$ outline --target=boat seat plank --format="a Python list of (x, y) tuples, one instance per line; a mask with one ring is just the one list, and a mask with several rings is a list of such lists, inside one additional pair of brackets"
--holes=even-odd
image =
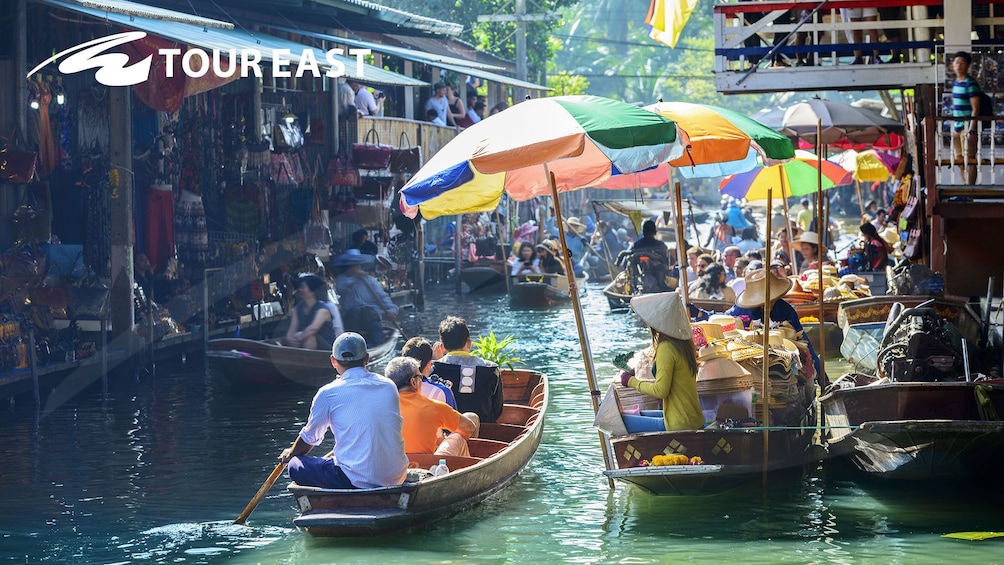
[(447, 465), (451, 471), (454, 471), (474, 465), (481, 461), (481, 457), (470, 457), (448, 456), (432, 454), (407, 453), (410, 468), (428, 469), (432, 466), (438, 464), (440, 459), (445, 459)]
[(498, 423), (521, 425), (526, 425), (532, 417), (539, 414), (539, 409), (523, 405), (509, 404), (504, 404), (502, 413), (497, 420)]
[(520, 425), (497, 423), (482, 423), (480, 427), (479, 439), (489, 439), (509, 443), (513, 441), (525, 431), (525, 427)]
[(491, 457), (500, 451), (508, 447), (510, 443), (490, 439), (476, 438), (472, 438), (468, 440), (468, 447), (472, 457), (485, 458)]

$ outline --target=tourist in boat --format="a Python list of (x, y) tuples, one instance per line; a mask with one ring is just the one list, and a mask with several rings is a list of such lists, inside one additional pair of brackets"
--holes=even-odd
[(736, 299), (733, 289), (729, 287), (724, 266), (718, 263), (711, 263), (698, 280), (690, 284), (688, 288), (691, 299), (700, 300), (720, 300), (730, 304), (734, 304)]
[(817, 233), (812, 231), (806, 231), (794, 242), (798, 247), (800, 255), (798, 272), (800, 273), (809, 269), (818, 268), (818, 263), (821, 259), (826, 262), (826, 250), (825, 246), (820, 245), (820, 241)]
[(333, 267), (345, 269), (336, 279), (341, 311), (346, 330), (357, 332), (364, 336), (371, 346), (381, 343), (385, 338), (381, 321), (383, 317), (395, 321), (398, 309), (376, 278), (366, 272), (366, 268), (372, 267), (376, 257), (362, 253), (357, 249), (350, 249), (332, 261)]
[[(475, 356), (470, 353), (472, 345), (469, 329), (464, 318), (449, 316), (439, 324), (440, 341), (446, 353), (433, 364), (432, 374), (450, 381), (457, 401), (457, 410), (476, 412), (483, 422), (494, 423), (501, 414), (504, 402), (503, 391), (503, 384), (498, 366), (494, 363)], [(494, 369), (489, 377), (485, 371), (477, 372), (479, 366)], [(472, 375), (466, 375), (465, 369), (475, 369)]]
[(431, 377), (432, 361), (435, 357), (433, 345), (424, 338), (420, 337), (413, 337), (406, 342), (401, 351), (402, 356), (409, 357), (419, 362), (420, 371), (423, 376), (423, 381), (421, 393), (428, 398), (441, 401), (456, 409), (456, 401), (449, 383), (444, 383), (441, 379)]
[(511, 276), (521, 276), (537, 274), (541, 273), (541, 269), (539, 264), (539, 260), (534, 250), (534, 246), (524, 243), (519, 245), (516, 259), (511, 266)]
[[(724, 314), (736, 317), (744, 316), (750, 320), (764, 324), (763, 306), (766, 295), (766, 277), (770, 276), (771, 311), (767, 325), (788, 323), (802, 339), (806, 345), (816, 371), (819, 371), (820, 364), (811, 342), (805, 335), (797, 313), (793, 307), (782, 298), (793, 286), (792, 279), (779, 277), (771, 270), (769, 276), (767, 270), (759, 269), (746, 274), (744, 291), (737, 296), (735, 305), (725, 311)], [(707, 320), (711, 315), (719, 313), (700, 309), (691, 304), (689, 308), (689, 314), (698, 321)]]
[(562, 261), (558, 259), (559, 251), (557, 245), (551, 240), (545, 240), (536, 246), (536, 250), (539, 255), (538, 265), (541, 273), (555, 275), (565, 275), (565, 270)]
[(396, 384), (400, 400), (400, 410), (403, 421), (403, 433), (406, 453), (431, 453), (436, 452), (443, 440), (440, 430), (451, 431), (450, 435), (459, 434), (464, 441), (453, 441), (449, 444), (457, 451), (446, 455), (470, 456), (466, 440), (475, 432), (476, 426), (472, 419), (458, 412), (446, 403), (426, 397), (419, 392), (422, 381), (422, 377), (418, 361), (409, 357), (396, 357), (389, 362), (385, 371), (386, 377)]
[[(312, 401), (307, 421), (292, 446), (282, 451), (279, 457), (280, 462), (288, 462), (290, 479), (300, 485), (339, 489), (374, 488), (398, 485), (405, 481), (408, 464), (402, 430), (403, 423), (397, 386), (389, 379), (366, 369), (369, 358), (365, 341), (361, 335), (350, 332), (338, 336), (332, 348), (331, 363), (339, 377), (319, 389)], [(321, 444), (329, 428), (332, 432), (335, 442), (332, 458), (306, 455), (312, 448)]]
[(371, 242), (369, 232), (365, 229), (360, 229), (352, 233), (351, 237), (352, 241), (352, 245), (349, 249), (358, 249), (361, 253), (376, 256), (378, 253), (378, 249), (375, 243)]
[(655, 382), (640, 380), (631, 370), (621, 373), (621, 384), (662, 400), (663, 408), (663, 418), (636, 416), (637, 421), (631, 432), (654, 431), (693, 430), (703, 427), (704, 420), (696, 388), (697, 356), (691, 328), (684, 305), (679, 295), (675, 292), (639, 295), (631, 299), (631, 306), (638, 315), (650, 328), (654, 353), (653, 371)]
[(865, 268), (870, 271), (884, 271), (888, 263), (888, 256), (890, 249), (885, 240), (880, 237), (874, 224), (869, 222), (861, 223), (860, 231), (864, 240)]
[[(792, 264), (792, 260), (797, 254), (788, 236), (788, 229), (785, 227), (781, 227), (776, 230), (775, 235), (776, 240), (771, 247), (770, 252), (770, 259), (779, 261), (786, 265)], [(793, 228), (792, 235), (796, 237), (798, 236), (797, 228)]]
[[(737, 259), (742, 256), (743, 252), (738, 246), (727, 246), (722, 253), (722, 264), (725, 269), (726, 279), (727, 282), (734, 280), (737, 276), (735, 266)], [(742, 231), (752, 230), (755, 237), (755, 229), (751, 228), (747, 228)]]
[(333, 319), (327, 304), (327, 284), (320, 276), (312, 274), (303, 274), (298, 277), (297, 284), (297, 293), (298, 301), (292, 311), (289, 329), (285, 337), (286, 344), (293, 347), (318, 350), (329, 350), (336, 338), (335, 331), (332, 323)]

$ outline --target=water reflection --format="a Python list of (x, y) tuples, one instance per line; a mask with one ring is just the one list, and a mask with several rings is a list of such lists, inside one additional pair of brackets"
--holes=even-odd
[[(276, 455), (291, 442), (307, 415), (312, 390), (299, 387), (265, 390), (239, 387), (205, 370), (201, 362), (159, 367), (156, 374), (111, 383), (107, 398), (96, 385), (40, 418), (27, 402), (0, 410), (0, 501), (0, 560), (65, 563), (387, 563), (528, 563), (661, 563), (672, 561), (863, 563), (868, 562), (999, 561), (999, 541), (964, 542), (939, 538), (943, 532), (1004, 529), (993, 488), (970, 489), (969, 494), (882, 488), (862, 488), (828, 466), (789, 477), (769, 477), (766, 491), (755, 485), (735, 493), (699, 498), (659, 498), (619, 484), (611, 491), (602, 473), (603, 464), (571, 311), (567, 307), (540, 311), (512, 311), (505, 296), (467, 297), (458, 302), (446, 286), (430, 299), (428, 310), (404, 321), (433, 339), (439, 319), (450, 313), (468, 318), (474, 334), (516, 335), (521, 358), (552, 376), (552, 396), (540, 451), (511, 487), (472, 510), (413, 532), (371, 540), (314, 540), (292, 529), (295, 502), (279, 481), (243, 528), (229, 525), (273, 467)], [(611, 379), (613, 355), (645, 344), (646, 333), (630, 315), (609, 313), (598, 285), (590, 285), (584, 312), (600, 381)]]

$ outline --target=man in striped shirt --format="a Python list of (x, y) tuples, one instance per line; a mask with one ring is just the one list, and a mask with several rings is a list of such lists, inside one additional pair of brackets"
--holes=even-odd
[(976, 157), (978, 138), (977, 120), (970, 119), (980, 114), (980, 87), (974, 78), (968, 75), (969, 67), (971, 63), (971, 56), (968, 52), (960, 51), (954, 55), (952, 64), (956, 77), (952, 89), (952, 104), (953, 118), (970, 118), (966, 120), (956, 120), (953, 124), (952, 142), (956, 162), (959, 163), (960, 173), (968, 185), (975, 185), (977, 176)]

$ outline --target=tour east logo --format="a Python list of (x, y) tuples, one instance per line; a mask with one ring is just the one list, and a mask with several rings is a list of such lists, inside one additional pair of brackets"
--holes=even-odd
[[(148, 81), (155, 57), (162, 57), (165, 76), (173, 79), (178, 59), (183, 73), (190, 78), (200, 78), (211, 72), (218, 77), (227, 78), (238, 76), (242, 78), (263, 76), (262, 67), (267, 64), (271, 66), (272, 76), (279, 78), (311, 76), (315, 78), (323, 76), (332, 78), (344, 76), (346, 72), (345, 63), (339, 58), (346, 54), (340, 47), (324, 52), (324, 59), (319, 61), (315, 50), (306, 46), (297, 54), (288, 49), (273, 49), (266, 53), (257, 49), (241, 48), (204, 50), (194, 47), (183, 50), (177, 47), (159, 48), (137, 60), (121, 50), (144, 52), (130, 47), (148, 37), (144, 31), (130, 31), (106, 36), (85, 42), (55, 54), (27, 73), (28, 78), (49, 64), (63, 57), (57, 68), (64, 76), (96, 68), (94, 77), (100, 84), (111, 87), (133, 86)], [(363, 77), (364, 57), (370, 53), (370, 49), (349, 49), (348, 54), (355, 57), (356, 77)]]

